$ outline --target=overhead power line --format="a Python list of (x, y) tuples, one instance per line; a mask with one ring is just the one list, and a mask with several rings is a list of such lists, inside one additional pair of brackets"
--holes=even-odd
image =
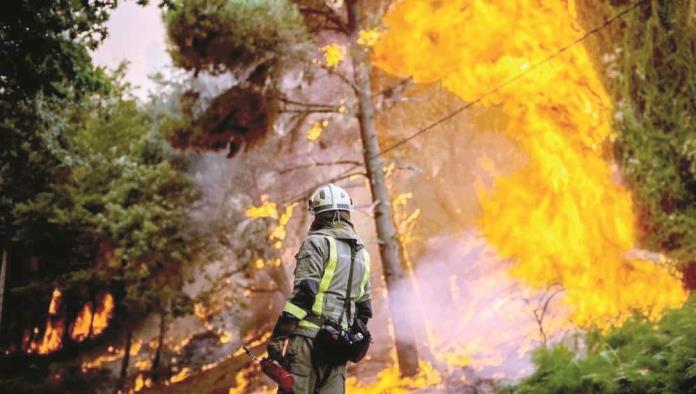
[(638, 2), (616, 14), (599, 25), (590, 30), (574, 41), (562, 47), (546, 57), (519, 73), (469, 102), (465, 104), (426, 126), (419, 129), (413, 133), (382, 150), (378, 153), (370, 157), (370, 159), (383, 155), (388, 152), (398, 148), (425, 133), (433, 129), (437, 126), (453, 118), (468, 109), (479, 103), (486, 98), (498, 92), (505, 87), (515, 82), (574, 46), (584, 41), (591, 36), (602, 30), (614, 22), (637, 8), (649, 0), (639, 0)]

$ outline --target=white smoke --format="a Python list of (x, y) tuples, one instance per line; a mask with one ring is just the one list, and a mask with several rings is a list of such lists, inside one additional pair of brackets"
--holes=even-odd
[(503, 261), (479, 234), (471, 231), (460, 235), (444, 235), (432, 238), (427, 242), (426, 251), (417, 262), (414, 278), (422, 308), (422, 312), (428, 326), (431, 348), (436, 358), (451, 368), (468, 365), (474, 368), (478, 378), (496, 378), (517, 379), (532, 373), (531, 351), (545, 341), (548, 343), (559, 339), (564, 332), (563, 326), (566, 321), (567, 314), (562, 304), (562, 289), (558, 287), (533, 290), (508, 275), (510, 262)]

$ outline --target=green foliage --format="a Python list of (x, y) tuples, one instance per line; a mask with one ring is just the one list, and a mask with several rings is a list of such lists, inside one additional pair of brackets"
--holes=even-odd
[[(48, 179), (56, 175), (52, 173), (57, 163), (36, 133), (40, 121), (37, 116), (36, 111), (39, 99), (78, 97), (91, 92), (107, 90), (109, 83), (102, 71), (93, 66), (88, 50), (97, 46), (106, 35), (106, 23), (110, 9), (116, 4), (116, 0), (107, 0), (90, 2), (62, 1), (18, 0), (4, 3), (0, 33), (0, 58), (5, 59), (0, 65), (0, 242), (4, 248), (15, 230), (11, 226), (10, 212), (15, 203), (41, 192)], [(15, 187), (21, 183), (23, 187)]]
[(101, 73), (92, 66), (91, 59), (87, 50), (96, 48), (106, 36), (106, 23), (111, 9), (117, 4), (117, 0), (85, 1), (62, 1), (18, 0), (5, 3), (0, 34), (0, 57), (9, 61), (3, 61), (0, 66), (0, 97), (3, 101), (7, 99), (32, 98), (39, 92), (51, 96), (58, 94), (64, 95), (69, 88), (76, 91), (91, 90), (101, 84)]
[[(71, 288), (97, 283), (109, 288), (119, 282), (123, 287), (122, 305), (128, 306), (131, 320), (135, 312), (147, 313), (153, 310), (167, 309), (172, 300), (180, 298), (182, 264), (194, 258), (199, 251), (200, 241), (188, 228), (188, 206), (198, 197), (186, 174), (185, 162), (175, 155), (157, 129), (157, 125), (166, 122), (159, 117), (163, 113), (143, 108), (133, 99), (125, 95), (124, 88), (115, 83), (111, 93), (92, 97), (68, 106), (62, 101), (46, 104), (42, 112), (45, 123), (41, 134), (52, 153), (58, 160), (62, 176), (50, 182), (45, 191), (17, 205), (14, 211), (17, 231), (15, 245), (24, 249), (48, 251), (41, 259), (55, 258), (56, 250), (62, 251), (63, 259), (58, 260), (56, 270), (63, 289), (69, 292)], [(56, 234), (63, 242), (55, 246)], [(44, 248), (53, 241), (55, 248)]]
[[(170, 124), (172, 115), (156, 102), (143, 105), (129, 95), (128, 86), (121, 84), (122, 68), (110, 83), (112, 87), (109, 91), (77, 99), (45, 98), (37, 101), (38, 128), (34, 132), (43, 149), (52, 159), (51, 167), (44, 170), (51, 175), (39, 192), (15, 203), (10, 215), (14, 231), (10, 244), (14, 252), (11, 262), (20, 272), (35, 261), (38, 269), (11, 285), (5, 316), (12, 316), (6, 333), (21, 332), (34, 326), (42, 326), (50, 292), (55, 285), (61, 289), (64, 301), (60, 313), (68, 327), (81, 307), (104, 291), (111, 291), (118, 304), (111, 326), (133, 328), (152, 312), (178, 316), (192, 312), (192, 301), (182, 290), (186, 265), (207, 253), (207, 241), (190, 227), (189, 208), (199, 196), (187, 173), (188, 164), (184, 155), (173, 150), (162, 135), (161, 128)], [(65, 336), (63, 346), (71, 347)], [(22, 183), (10, 185), (21, 189)]]
[(679, 261), (688, 262), (696, 260), (696, 27), (693, 17), (694, 2), (690, 0), (649, 2), (639, 10), (627, 15), (620, 50), (617, 54), (616, 84), (618, 137), (616, 151), (623, 173), (630, 182), (644, 231), (644, 247), (662, 251)]
[(217, 74), (228, 71), (245, 71), (252, 68), (258, 71), (256, 77), (263, 78), (269, 72), (276, 70), (279, 65), (297, 58), (301, 54), (301, 49), (308, 38), (301, 15), (294, 4), (286, 0), (193, 0), (191, 1), (179, 1), (166, 16), (167, 29), (171, 44), (171, 54), (175, 64), (183, 69), (198, 71), (202, 70)]
[(696, 393), (696, 297), (692, 297), (682, 308), (669, 311), (655, 324), (640, 318), (632, 319), (620, 327), (606, 334), (595, 332), (586, 335), (581, 347), (568, 344), (558, 344), (548, 348), (537, 349), (533, 359), (537, 367), (536, 372), (516, 386), (507, 388), (506, 392), (517, 393), (670, 393), (678, 394)]
[[(102, 340), (117, 332), (130, 332), (152, 311), (164, 316), (191, 314), (193, 301), (182, 291), (185, 266), (207, 252), (205, 239), (189, 228), (189, 208), (198, 198), (197, 190), (189, 180), (186, 156), (170, 147), (162, 132), (176, 122), (177, 116), (157, 99), (145, 104), (135, 100), (122, 80), (124, 69), (120, 68), (113, 77), (93, 65), (88, 50), (96, 48), (106, 34), (105, 23), (117, 0), (79, 1), (48, 1), (21, 0), (8, 3), (0, 27), (0, 54), (6, 61), (0, 67), (0, 249), (8, 251), (10, 268), (3, 307), (2, 346), (12, 352), (0, 359), (0, 386), (12, 392), (90, 392), (111, 390), (110, 370), (82, 372), (74, 350), (95, 345), (91, 340), (80, 343), (70, 341), (70, 326), (85, 303), (97, 301), (102, 293), (111, 292), (116, 302), (116, 311)], [(30, 335), (29, 340), (41, 340), (52, 288), (60, 287), (63, 299), (54, 318), (64, 322), (63, 352), (43, 357), (23, 354), (23, 334)]]

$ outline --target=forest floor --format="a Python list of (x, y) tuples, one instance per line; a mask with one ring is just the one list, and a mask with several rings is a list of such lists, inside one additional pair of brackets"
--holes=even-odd
[[(377, 349), (361, 363), (348, 365), (348, 393), (405, 393), (424, 394), (447, 393), (474, 394), (493, 394), (497, 392), (497, 381), (489, 379), (479, 379), (472, 367), (461, 367), (445, 371), (441, 370), (437, 371), (441, 378), (438, 384), (427, 385), (422, 382), (416, 384), (420, 388), (410, 388), (400, 385), (398, 379), (387, 377), (380, 373), (394, 367), (391, 352)], [(182, 381), (167, 385), (159, 385), (143, 389), (140, 393), (149, 394), (180, 394), (199, 393), (203, 394), (272, 393), (276, 392), (274, 383), (262, 374), (257, 367), (253, 365), (247, 355), (238, 351), (211, 369), (194, 373)], [(265, 343), (249, 349), (256, 354), (264, 353)]]

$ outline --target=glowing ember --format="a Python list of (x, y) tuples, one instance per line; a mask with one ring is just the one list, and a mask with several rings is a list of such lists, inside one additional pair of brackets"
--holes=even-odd
[(221, 344), (225, 344), (230, 342), (232, 339), (233, 337), (231, 332), (224, 330), (220, 333), (219, 334), (219, 340)]
[(195, 304), (194, 305), (194, 312), (195, 316), (204, 321), (208, 319), (208, 314), (206, 306), (202, 303), (197, 303)]
[(135, 366), (138, 370), (143, 371), (148, 371), (151, 367), (151, 360), (149, 359), (142, 359), (144, 360), (139, 360), (135, 362)]
[(52, 297), (49, 307), (49, 311), (48, 312), (49, 316), (54, 316), (58, 314), (58, 309), (62, 296), (62, 292), (57, 288), (53, 290)]
[(184, 368), (176, 374), (171, 377), (169, 381), (171, 382), (169, 383), (175, 383), (180, 382), (188, 378), (191, 374), (191, 369), (187, 368)]
[(268, 195), (261, 195), (262, 204), (257, 207), (253, 206), (246, 209), (246, 216), (250, 218), (269, 218), (278, 219), (278, 211), (276, 203), (268, 200)]
[(378, 41), (381, 35), (381, 32), (375, 29), (369, 29), (367, 30), (362, 30), (359, 32), (359, 36), (357, 41), (360, 46), (367, 47), (371, 47), (375, 45)]
[(325, 129), (328, 125), (328, 121), (324, 120), (324, 121), (314, 123), (307, 132), (307, 139), (311, 141), (316, 141), (321, 135)]
[[(83, 361), (81, 365), (82, 370), (85, 371), (90, 370), (88, 369), (98, 368), (107, 363), (113, 362), (122, 358), (125, 354), (122, 348), (117, 349), (109, 346), (107, 354), (100, 355), (90, 360)], [(135, 339), (131, 344), (130, 351), (131, 358), (137, 356), (141, 349), (143, 344), (143, 340), (139, 340)]]
[(145, 379), (144, 379), (142, 374), (139, 374), (136, 378), (134, 384), (134, 391), (137, 392), (141, 391), (144, 388), (145, 384)]
[(122, 358), (124, 353), (120, 348), (119, 350), (105, 354), (106, 355), (101, 355), (90, 360), (82, 362), (81, 366), (82, 370), (86, 372), (87, 370), (101, 367), (103, 364), (113, 362)]
[(334, 68), (340, 64), (343, 60), (345, 56), (345, 49), (343, 46), (336, 44), (331, 44), (323, 47), (321, 49), (324, 54), (325, 59), (325, 63), (328, 68)]
[[(483, 100), (481, 105), (499, 107), (508, 119), (507, 132), (528, 156), (528, 163), (517, 171), (498, 178), (490, 193), (481, 190), (480, 198), (483, 211), (479, 226), (487, 240), (494, 245), (502, 256), (513, 260), (512, 274), (537, 288), (559, 282), (566, 290), (564, 300), (572, 309), (571, 320), (580, 326), (597, 325), (604, 327), (619, 322), (638, 309), (655, 318), (665, 308), (681, 305), (686, 296), (678, 277), (671, 271), (654, 263), (629, 259), (625, 254), (636, 246), (635, 221), (629, 192), (616, 182), (604, 145), (614, 139), (611, 127), (612, 104), (596, 74), (588, 52), (582, 45), (575, 45), (556, 58)], [(384, 19), (389, 29), (375, 47), (375, 64), (391, 73), (412, 77), (418, 82), (439, 82), (466, 101), (472, 101), (584, 34), (575, 16), (575, 2), (544, 2), (543, 6), (532, 0), (481, 1), (459, 0), (440, 2), (421, 0), (405, 0), (395, 5)]]
[(143, 342), (142, 340), (135, 340), (133, 341), (132, 341), (129, 354), (132, 356), (134, 356), (138, 354), (142, 348)]

